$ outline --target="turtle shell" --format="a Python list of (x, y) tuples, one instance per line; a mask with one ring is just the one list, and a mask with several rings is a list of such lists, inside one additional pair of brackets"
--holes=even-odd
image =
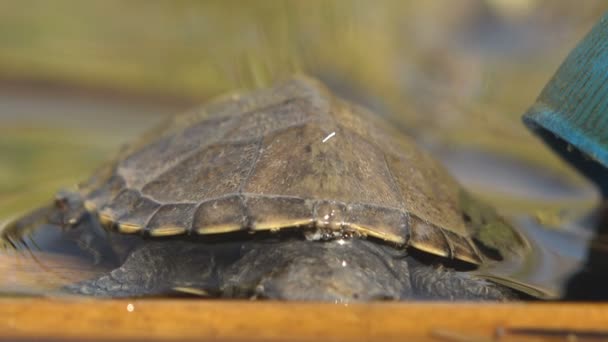
[(220, 234), (239, 231), (276, 231), (286, 228), (313, 227), (326, 236), (349, 234), (372, 237), (439, 255), (478, 264), (482, 260), (460, 206), (461, 188), (437, 162), (416, 147), (411, 140), (368, 111), (336, 97), (317, 81), (301, 76), (271, 88), (223, 98), (194, 111), (172, 118), (121, 152), (117, 159), (98, 172), (81, 187), (87, 209), (98, 214), (103, 223), (123, 233), (138, 233), (154, 236), (185, 234)]

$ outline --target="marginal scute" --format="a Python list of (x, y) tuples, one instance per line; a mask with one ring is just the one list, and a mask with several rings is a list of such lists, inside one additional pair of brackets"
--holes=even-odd
[(87, 189), (83, 189), (83, 191), (91, 191), (88, 193), (86, 193), (85, 206), (90, 212), (93, 212), (101, 209), (105, 205), (111, 202), (121, 190), (125, 189), (125, 183), (121, 176), (113, 175), (100, 187), (94, 190)]
[(464, 237), (447, 230), (442, 230), (442, 231), (451, 247), (451, 251), (454, 258), (474, 264), (481, 264), (483, 260), (481, 254), (477, 249), (474, 244), (469, 237)]
[(141, 197), (134, 203), (133, 207), (121, 216), (117, 218), (118, 230), (123, 233), (136, 233), (142, 231), (152, 216), (160, 206), (160, 204), (145, 197)]
[(177, 235), (185, 233), (192, 227), (193, 214), (196, 208), (196, 204), (169, 204), (161, 206), (151, 218), (146, 228), (147, 232), (152, 236), (158, 236)]
[(107, 217), (112, 219), (117, 224), (118, 219), (124, 216), (128, 213), (132, 211), (135, 204), (139, 202), (140, 196), (138, 191), (132, 190), (127, 190), (125, 189), (119, 193), (113, 201), (101, 208), (100, 213), (102, 213)]
[(236, 194), (224, 198), (214, 199), (201, 203), (194, 214), (193, 231), (201, 235), (225, 233), (237, 231), (246, 228), (246, 223), (247, 217), (241, 196)]
[(448, 242), (445, 235), (440, 228), (435, 226), (432, 224), (412, 215), (410, 218), (410, 234), (409, 245), (423, 251), (433, 254), (450, 258), (452, 257), (451, 247)]
[(363, 235), (369, 236), (392, 242), (401, 245), (406, 245), (410, 233), (410, 229), (407, 215), (400, 210), (395, 208), (391, 208), (379, 207), (362, 204), (352, 204), (347, 207), (346, 219), (350, 228)]
[(249, 196), (244, 200), (251, 219), (251, 228), (254, 230), (278, 230), (282, 228), (309, 225), (313, 222), (312, 203), (303, 199), (286, 197), (261, 197)]
[(124, 190), (118, 194), (114, 200), (106, 205), (100, 209), (99, 214), (100, 219), (102, 223), (106, 226), (111, 226), (117, 223), (120, 217), (121, 217), (132, 211), (135, 204), (140, 201), (140, 196), (138, 192), (133, 190)]
[(144, 228), (145, 227), (136, 223), (128, 222), (119, 222), (117, 228), (120, 233), (127, 234), (133, 234), (141, 232)]
[(155, 237), (172, 236), (185, 234), (187, 232), (187, 228), (186, 227), (176, 226), (165, 226), (149, 230), (149, 235)]
[(83, 204), (85, 210), (91, 213), (95, 213), (97, 210), (97, 206), (95, 202), (89, 200), (85, 200)]
[(101, 210), (103, 211), (99, 211), (98, 215), (101, 225), (109, 229), (113, 228), (116, 221), (116, 217), (112, 215), (114, 214), (108, 210)]

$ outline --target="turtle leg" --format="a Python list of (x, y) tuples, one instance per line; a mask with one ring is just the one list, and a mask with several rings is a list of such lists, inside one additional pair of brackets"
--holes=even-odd
[(404, 258), (396, 258), (388, 253), (388, 249), (368, 241), (358, 239), (354, 239), (320, 242), (294, 239), (290, 240), (268, 243), (259, 242), (250, 244), (240, 260), (231, 265), (222, 276), (222, 288), (224, 297), (251, 297), (290, 300), (312, 300), (338, 302), (360, 301), (379, 299), (398, 299), (409, 296), (411, 289), (407, 264)]
[(470, 300), (499, 301), (516, 300), (522, 298), (514, 291), (504, 286), (487, 281), (476, 277), (470, 273), (456, 271), (440, 265), (436, 266), (423, 264), (413, 258), (409, 258), (411, 282), (415, 299), (430, 300)]
[(173, 294), (177, 292), (205, 293), (207, 288), (214, 288), (213, 284), (215, 280), (215, 256), (205, 245), (180, 241), (157, 241), (143, 244), (132, 252), (121, 266), (97, 278), (67, 286), (63, 289), (65, 293), (101, 297), (130, 297)]

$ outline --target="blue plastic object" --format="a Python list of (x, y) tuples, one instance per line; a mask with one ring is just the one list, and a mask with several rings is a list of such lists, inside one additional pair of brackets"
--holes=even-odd
[(543, 90), (535, 103), (523, 117), (523, 122), (557, 152), (591, 180), (599, 186), (604, 196), (608, 198), (608, 13), (606, 13), (569, 55)]

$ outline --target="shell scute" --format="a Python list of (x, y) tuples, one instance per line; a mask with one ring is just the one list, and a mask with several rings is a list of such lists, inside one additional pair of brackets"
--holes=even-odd
[(242, 197), (236, 194), (225, 197), (210, 200), (200, 204), (195, 213), (193, 226), (193, 230), (197, 233), (203, 235), (223, 233), (231, 232), (241, 230), (247, 228), (247, 216)]
[(146, 231), (152, 236), (162, 236), (183, 234), (191, 230), (194, 215), (197, 205), (194, 203), (181, 203), (179, 204), (166, 204), (161, 206), (151, 217), (146, 227)]

